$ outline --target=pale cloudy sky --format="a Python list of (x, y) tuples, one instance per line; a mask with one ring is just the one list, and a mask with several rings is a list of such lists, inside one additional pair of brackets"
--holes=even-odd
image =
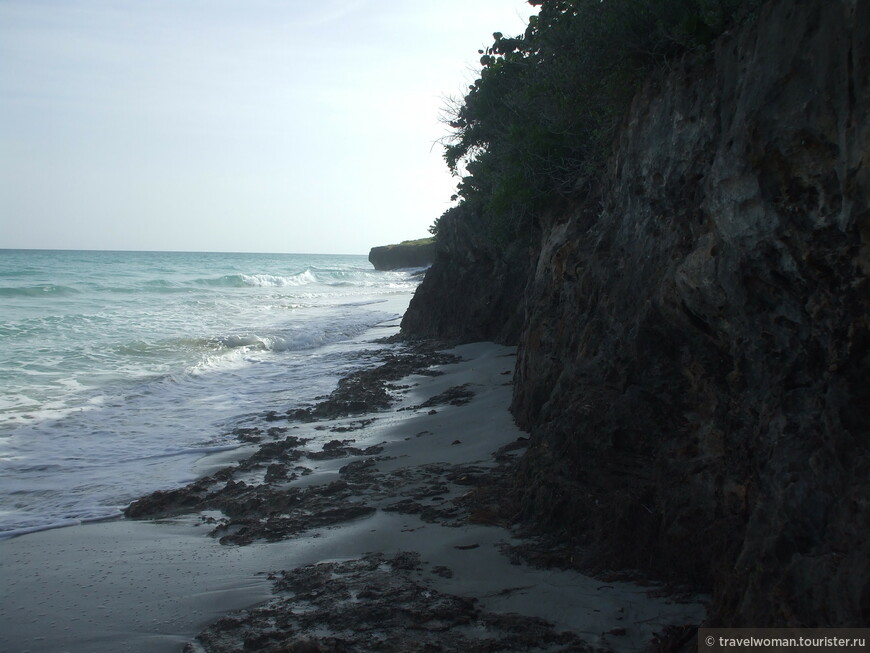
[(0, 0), (0, 248), (37, 248), (364, 253), (372, 246), (427, 235), (427, 228), (449, 205), (455, 182), (445, 169), (437, 140), (448, 131), (438, 118), (447, 96), (461, 96), (479, 69), (477, 49), (491, 44), (493, 31), (520, 34), (534, 9), (523, 0), (408, 0), (400, 3), (363, 0)]

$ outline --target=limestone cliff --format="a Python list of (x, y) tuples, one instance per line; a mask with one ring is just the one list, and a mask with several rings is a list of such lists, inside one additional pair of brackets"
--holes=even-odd
[(397, 244), (373, 247), (370, 251), (368, 258), (376, 270), (392, 270), (406, 268), (425, 267), (431, 265), (435, 255), (436, 248), (433, 239), (424, 239), (416, 241), (407, 241)]
[(688, 58), (649, 79), (632, 106), (599, 193), (559, 213), (540, 217), (538, 244), (528, 253), (514, 249), (508, 257), (463, 243), (457, 227), (448, 228), (442, 250), (402, 323), (405, 333), (465, 338), (516, 338), (520, 346), (513, 409), (518, 422), (533, 434), (517, 480), (526, 518), (585, 543), (590, 563), (643, 569), (660, 576), (694, 581), (714, 591), (711, 625), (866, 625), (870, 620), (870, 480), (868, 309), (870, 157), (870, 0), (771, 1), (756, 22), (720, 38), (713, 54), (699, 61)]

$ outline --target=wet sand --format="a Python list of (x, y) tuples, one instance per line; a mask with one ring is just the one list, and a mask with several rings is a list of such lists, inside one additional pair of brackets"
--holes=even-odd
[[(463, 361), (440, 365), (387, 384), (394, 403), (388, 410), (301, 422), (274, 415), (263, 425), (261, 441), (243, 450), (267, 452), (238, 467), (227, 467), (229, 455), (203, 462), (203, 473), (217, 476), (180, 494), (145, 502), (143, 512), (164, 513), (157, 521), (119, 520), (36, 533), (0, 542), (0, 651), (197, 651), (276, 650), (311, 644), (314, 650), (411, 650), (425, 642), (442, 650), (471, 650), (480, 642), (500, 643), (502, 650), (529, 650), (530, 637), (545, 650), (586, 650), (587, 646), (624, 651), (640, 650), (669, 625), (699, 624), (704, 616), (703, 599), (674, 601), (658, 588), (631, 583), (598, 580), (574, 571), (531, 567), (511, 548), (522, 542), (495, 511), (480, 510), (488, 478), (522, 452), (525, 435), (516, 428), (508, 412), (514, 349), (482, 342), (451, 350)], [(280, 511), (269, 511), (276, 501), (284, 502)]]

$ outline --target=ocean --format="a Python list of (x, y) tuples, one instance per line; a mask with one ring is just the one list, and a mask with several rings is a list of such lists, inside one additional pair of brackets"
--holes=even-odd
[(405, 310), (420, 278), (415, 270), (376, 272), (363, 256), (216, 253), (0, 250), (0, 537), (117, 516), (130, 501), (153, 490), (177, 487), (197, 478), (196, 465), (205, 455), (240, 446), (232, 430), (256, 423), (266, 411), (299, 407), (332, 390), (340, 376), (364, 366), (378, 325), (396, 321)]

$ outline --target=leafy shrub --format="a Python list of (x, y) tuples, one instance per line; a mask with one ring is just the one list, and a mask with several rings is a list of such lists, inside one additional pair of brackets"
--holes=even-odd
[[(579, 191), (578, 180), (600, 172), (611, 150), (616, 129), (640, 83), (652, 68), (684, 53), (705, 51), (720, 33), (756, 11), (762, 0), (530, 0), (530, 5), (540, 5), (539, 14), (530, 18), (525, 34), (510, 38), (495, 32), (493, 45), (481, 53), (481, 73), (461, 102), (455, 102), (446, 119), (452, 131), (445, 141), (444, 158), (451, 172), (459, 178), (456, 197), (462, 207), (462, 217), (499, 247), (528, 231), (522, 224), (537, 212)], [(429, 230), (437, 236), (439, 221)]]

